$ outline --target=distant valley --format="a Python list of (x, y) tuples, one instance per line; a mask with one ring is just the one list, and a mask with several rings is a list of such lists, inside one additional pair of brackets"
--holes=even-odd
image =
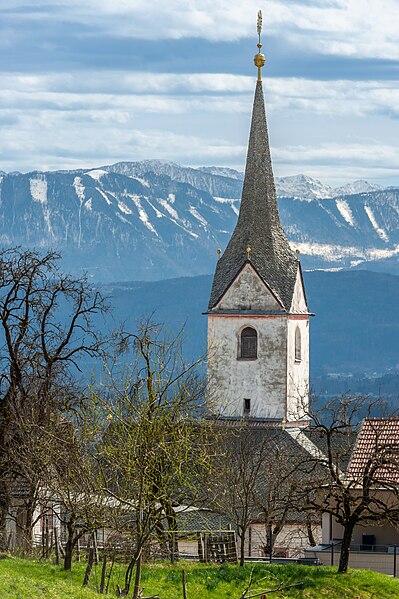
[[(310, 309), (316, 314), (310, 321), (311, 341), (311, 380), (318, 393), (329, 393), (333, 389), (340, 393), (350, 391), (379, 393), (399, 396), (399, 320), (395, 317), (399, 295), (399, 277), (391, 275), (366, 271), (316, 272), (305, 273), (305, 282)], [(206, 316), (201, 314), (207, 309), (212, 276), (208, 275), (152, 282), (135, 282), (104, 285), (102, 290), (111, 297), (115, 321), (121, 320), (133, 328), (143, 318), (153, 314), (153, 322), (162, 323), (176, 332), (185, 321), (185, 350), (188, 358), (197, 357), (206, 351)]]

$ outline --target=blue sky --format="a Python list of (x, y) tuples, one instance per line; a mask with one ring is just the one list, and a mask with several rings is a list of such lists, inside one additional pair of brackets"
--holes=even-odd
[(336, 185), (358, 178), (399, 185), (399, 0), (275, 0), (266, 2), (234, 0), (161, 0), (154, 2), (139, 0), (2, 0), (0, 7), (0, 169), (7, 171), (101, 166), (122, 160), (165, 159), (188, 165), (219, 165), (243, 169), (256, 74), (252, 61), (256, 48), (256, 17), (259, 7), (263, 12), (264, 24), (263, 43), (267, 60), (263, 74), (275, 175), (304, 173)]

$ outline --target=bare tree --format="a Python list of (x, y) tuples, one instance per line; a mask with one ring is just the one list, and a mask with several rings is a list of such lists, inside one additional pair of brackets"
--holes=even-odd
[(53, 520), (57, 522), (60, 529), (65, 531), (64, 556), (64, 569), (69, 570), (72, 566), (73, 551), (79, 539), (84, 535), (112, 523), (112, 509), (103, 493), (102, 480), (97, 464), (96, 451), (100, 440), (95, 436), (98, 429), (93, 419), (93, 411), (82, 404), (72, 418), (54, 413), (45, 425), (31, 424), (29, 437), (31, 441), (26, 462), (27, 468), (31, 468), (40, 481), (39, 496), (38, 500), (42, 506), (53, 505)]
[(244, 565), (246, 536), (252, 522), (261, 520), (265, 526), (267, 551), (271, 556), (275, 541), (292, 512), (301, 512), (302, 506), (304, 479), (310, 474), (311, 466), (305, 474), (301, 449), (288, 434), (281, 429), (269, 427), (254, 427), (249, 423), (242, 421), (239, 426), (230, 426), (226, 423), (219, 425), (223, 431), (220, 437), (214, 472), (214, 485), (217, 490), (216, 509), (229, 517), (236, 527), (240, 540), (240, 564)]
[(305, 452), (285, 431), (280, 429), (266, 429), (267, 434), (262, 436), (263, 451), (256, 484), (253, 491), (253, 501), (265, 526), (266, 540), (266, 552), (273, 556), (273, 548), (277, 538), (291, 516), (295, 515), (297, 519), (303, 515), (303, 489), (309, 480), (313, 480), (313, 465), (305, 466), (304, 458)]
[(79, 360), (84, 356), (96, 356), (101, 344), (93, 318), (107, 311), (107, 305), (100, 293), (90, 287), (85, 277), (75, 278), (60, 272), (58, 264), (59, 255), (52, 253), (43, 255), (38, 252), (15, 248), (0, 251), (0, 530), (4, 532), (6, 518), (9, 511), (13, 484), (18, 480), (29, 489), (30, 505), (28, 511), (27, 532), (31, 527), (31, 522), (39, 480), (31, 475), (25, 482), (23, 464), (17, 462), (15, 448), (22, 448), (26, 440), (26, 428), (35, 422), (41, 425), (49, 421), (51, 414), (68, 410), (76, 399), (76, 394), (67, 392), (71, 382), (71, 371), (80, 369)]
[(256, 512), (255, 497), (256, 490), (259, 484), (259, 474), (267, 454), (267, 444), (264, 439), (260, 441), (258, 436), (243, 420), (238, 427), (231, 427), (226, 424), (221, 423), (221, 430), (215, 457), (213, 484), (215, 486), (216, 496), (214, 507), (225, 515), (235, 524), (240, 540), (240, 565), (244, 565), (245, 551), (245, 537), (251, 522), (254, 518)]
[(141, 569), (144, 548), (152, 534), (157, 534), (161, 546), (168, 547), (171, 555), (176, 555), (176, 539), (177, 521), (174, 506), (196, 501), (199, 491), (198, 480), (202, 471), (210, 466), (207, 448), (208, 426), (202, 424), (204, 389), (204, 382), (197, 372), (198, 362), (186, 364), (181, 351), (182, 331), (176, 336), (167, 336), (162, 328), (146, 320), (139, 327), (136, 334), (121, 334), (118, 339), (121, 350), (132, 348), (132, 362), (131, 373), (118, 380), (110, 369), (111, 385), (108, 390), (108, 398), (103, 406), (107, 413), (108, 428), (98, 449), (98, 458), (103, 473), (106, 492), (124, 510), (132, 515), (134, 525), (128, 529), (133, 536), (134, 551), (126, 572), (124, 592), (128, 594), (134, 572), (133, 598), (139, 597)]
[(308, 507), (330, 513), (343, 528), (343, 534), (338, 572), (345, 573), (348, 568), (350, 546), (355, 526), (370, 523), (397, 522), (399, 515), (399, 445), (395, 438), (387, 438), (382, 435), (381, 427), (376, 426), (371, 432), (366, 454), (362, 457), (360, 466), (355, 464), (356, 450), (355, 442), (363, 416), (369, 416), (376, 405), (371, 404), (367, 397), (342, 396), (331, 401), (323, 408), (309, 412), (313, 425), (312, 436), (318, 448), (308, 459), (308, 463), (313, 463), (316, 475), (306, 491), (306, 500)]

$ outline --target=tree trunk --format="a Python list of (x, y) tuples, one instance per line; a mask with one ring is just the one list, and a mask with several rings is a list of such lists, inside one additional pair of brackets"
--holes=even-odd
[(72, 539), (68, 538), (67, 542), (65, 546), (64, 568), (64, 570), (71, 570), (72, 564), (72, 556), (74, 544)]
[(245, 552), (245, 534), (246, 530), (245, 528), (241, 530), (240, 535), (240, 560), (239, 564), (240, 566), (244, 566)]
[(178, 544), (176, 532), (178, 527), (176, 515), (170, 502), (164, 502), (164, 509), (166, 516), (168, 524), (169, 532), (168, 538), (169, 542), (169, 550), (170, 560), (172, 564), (179, 558), (178, 551)]
[(32, 488), (29, 492), (30, 494), (26, 511), (26, 523), (24, 527), (24, 537), (26, 549), (29, 553), (32, 549), (33, 545), (33, 519), (36, 506), (36, 502), (35, 497), (32, 492)]
[(92, 542), (91, 542), (90, 546), (87, 564), (83, 582), (83, 587), (87, 586), (89, 582), (90, 577), (93, 565), (94, 557), (95, 553), (95, 549)]
[(137, 553), (135, 553), (135, 554), (129, 563), (125, 574), (125, 585), (123, 591), (126, 595), (129, 593), (132, 575), (134, 567), (136, 563), (137, 557)]
[(59, 540), (58, 535), (58, 530), (56, 526), (54, 529), (54, 533), (55, 551), (55, 564), (58, 566), (60, 562)]
[(9, 499), (5, 484), (2, 481), (0, 484), (0, 550), (5, 550), (7, 542), (6, 520), (9, 510)]
[(141, 551), (137, 557), (136, 566), (135, 578), (134, 589), (132, 599), (138, 599), (139, 597), (140, 592), (141, 570), (142, 558)]
[(349, 522), (344, 528), (344, 533), (342, 541), (341, 548), (339, 564), (338, 569), (338, 573), (346, 573), (348, 568), (349, 560), (350, 547), (352, 539), (355, 523)]
[(160, 551), (162, 559), (163, 558), (167, 558), (168, 556), (168, 547), (166, 539), (165, 534), (164, 528), (161, 521), (157, 518), (155, 526), (155, 530), (158, 540), (160, 547)]
[(272, 523), (268, 522), (265, 527), (266, 535), (266, 543), (264, 547), (264, 549), (265, 557), (269, 557), (270, 563), (272, 562), (273, 553), (273, 549), (276, 535), (273, 534), (273, 530)]
[(100, 594), (104, 594), (106, 576), (107, 566), (107, 556), (105, 552), (104, 551), (103, 557), (103, 561), (101, 573), (100, 590), (99, 589)]
[(72, 516), (66, 525), (68, 535), (67, 540), (65, 547), (64, 566), (64, 570), (70, 570), (72, 566), (72, 560), (73, 550), (77, 541), (77, 538), (75, 538), (75, 526), (76, 518)]
[(309, 542), (311, 547), (313, 547), (317, 545), (316, 541), (313, 534), (311, 518), (307, 518), (306, 523), (307, 533)]

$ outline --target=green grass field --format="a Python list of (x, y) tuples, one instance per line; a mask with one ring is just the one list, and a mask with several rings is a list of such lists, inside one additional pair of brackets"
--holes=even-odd
[[(248, 595), (275, 588), (281, 583), (283, 586), (302, 583), (302, 587), (293, 587), (282, 592), (267, 595), (267, 597), (316, 599), (320, 598), (337, 599), (372, 599), (399, 598), (399, 581), (384, 575), (366, 571), (351, 571), (346, 575), (338, 575), (334, 568), (300, 566), (291, 564), (270, 566), (259, 564), (255, 566), (248, 564), (241, 568), (237, 566), (206, 566), (198, 564), (182, 562), (175, 566), (163, 564), (144, 567), (142, 582), (145, 595), (157, 594), (162, 599), (182, 599), (181, 569), (186, 569), (187, 589), (187, 599), (239, 599), (248, 582), (252, 568), (254, 583)], [(100, 568), (94, 568), (88, 589), (81, 589), (85, 564), (75, 564), (71, 572), (64, 572), (61, 568), (46, 563), (25, 559), (0, 559), (0, 599), (88, 599), (99, 598), (97, 590), (100, 578)], [(109, 596), (115, 597), (115, 585), (123, 582), (122, 573), (115, 571), (115, 577), (110, 585)]]

